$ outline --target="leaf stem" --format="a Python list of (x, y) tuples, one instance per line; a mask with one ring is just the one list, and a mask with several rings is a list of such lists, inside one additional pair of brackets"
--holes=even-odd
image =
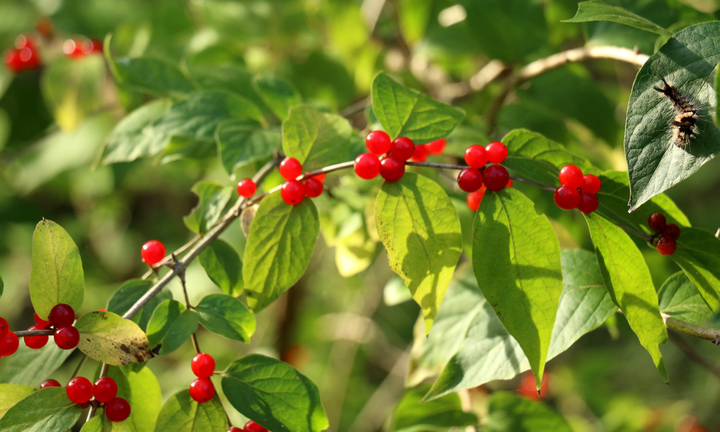
[[(185, 305), (188, 310), (193, 308), (190, 302), (187, 289), (185, 276), (186, 276), (185, 268), (182, 263), (181, 264), (177, 257), (174, 253), (172, 255), (173, 263), (168, 265), (172, 268), (178, 271), (178, 278), (180, 282), (182, 289), (185, 301)], [(197, 339), (196, 332), (191, 333), (191, 339), (197, 355), (201, 353)]]
[(80, 361), (78, 365), (73, 373), (71, 377), (71, 379), (76, 377), (85, 363), (88, 357), (86, 356), (88, 355), (83, 354), (83, 356)]
[(661, 312), (661, 315), (666, 327), (671, 330), (693, 337), (710, 341), (717, 345), (720, 345), (720, 330), (716, 329), (699, 326), (674, 318)]

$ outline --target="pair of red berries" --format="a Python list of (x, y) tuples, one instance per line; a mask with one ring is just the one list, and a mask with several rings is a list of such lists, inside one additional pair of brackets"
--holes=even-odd
[[(105, 413), (109, 420), (115, 422), (121, 422), (127, 419), (131, 412), (131, 408), (129, 404), (125, 399), (117, 397), (118, 387), (114, 379), (107, 377), (100, 378), (93, 385), (87, 378), (81, 377), (76, 377), (71, 379), (66, 388), (66, 393), (69, 399), (74, 403), (81, 405), (87, 404), (94, 397), (97, 402), (104, 406)], [(60, 383), (55, 380), (47, 380), (41, 384), (40, 388), (55, 387), (60, 387)]]
[(40, 64), (40, 57), (37, 49), (33, 41), (24, 35), (19, 35), (16, 40), (14, 48), (9, 49), (5, 54), (4, 61), (5, 65), (11, 72), (16, 73), (37, 68)]
[(251, 420), (245, 424), (244, 428), (232, 427), (227, 432), (268, 432), (268, 430), (262, 426)]
[(83, 40), (79, 39), (69, 39), (64, 42), (63, 47), (63, 51), (66, 56), (70, 58), (80, 58), (91, 54), (103, 52), (102, 42), (97, 39), (86, 39)]
[[(498, 191), (506, 187), (509, 181), (509, 173), (500, 163), (504, 162), (507, 157), (508, 151), (506, 146), (500, 142), (491, 142), (486, 148), (479, 145), (472, 145), (466, 149), (464, 158), (466, 162), (470, 167), (462, 170), (459, 174), (457, 179), (459, 187), (464, 191), (473, 193), (480, 190), (482, 186), (491, 191)], [(485, 165), (489, 162), (493, 164), (486, 168)]]
[(303, 170), (300, 162), (296, 158), (288, 157), (281, 162), (279, 169), (280, 174), (286, 181), (281, 188), (281, 196), (284, 202), (290, 205), (297, 205), (301, 203), (305, 197), (315, 198), (321, 195), (324, 187), (323, 182), (325, 178), (325, 174), (321, 174), (308, 178), (303, 182), (296, 180), (301, 174)]
[(591, 174), (583, 175), (582, 171), (577, 167), (573, 165), (567, 165), (560, 170), (559, 179), (562, 186), (555, 190), (554, 199), (555, 203), (561, 208), (567, 210), (571, 210), (575, 208), (586, 214), (594, 212), (598, 206), (598, 199), (596, 195), (600, 189), (601, 185), (599, 178)]
[(211, 355), (203, 353), (199, 353), (192, 359), (191, 366), (192, 371), (198, 378), (191, 383), (189, 390), (190, 396), (199, 403), (204, 403), (210, 401), (215, 394), (215, 388), (210, 378), (213, 374), (215, 370), (215, 361)]
[[(373, 179), (379, 175), (385, 180), (392, 182), (400, 180), (403, 176), (405, 172), (405, 162), (412, 158), (416, 152), (419, 146), (416, 146), (412, 140), (406, 137), (399, 137), (392, 141), (388, 134), (383, 131), (371, 131), (366, 138), (366, 146), (369, 152), (359, 155), (355, 160), (354, 165), (354, 169), (357, 175), (361, 178), (367, 180)], [(434, 145), (433, 151), (440, 149), (440, 154), (444, 148), (444, 139), (440, 145)], [(423, 148), (422, 152), (430, 150)], [(382, 155), (386, 155), (381, 159)]]
[(668, 224), (664, 215), (660, 213), (654, 213), (648, 217), (648, 225), (659, 237), (656, 242), (655, 245), (659, 253), (663, 255), (670, 255), (675, 252), (677, 244), (676, 240), (680, 238), (681, 231), (678, 225), (672, 223)]
[(412, 161), (417, 162), (425, 162), (430, 155), (438, 155), (442, 154), (445, 148), (446, 144), (446, 140), (442, 137), (441, 139), (433, 141), (427, 144), (420, 144), (415, 146), (415, 150), (411, 158)]
[[(75, 319), (75, 314), (73, 309), (69, 305), (63, 304), (59, 304), (52, 309), (49, 317), (50, 321), (43, 320), (35, 313), (34, 317), (36, 324), (28, 329), (32, 331), (56, 329), (54, 335), (54, 340), (57, 346), (66, 350), (73, 349), (78, 345), (80, 337), (78, 330), (72, 325)], [(9, 331), (9, 325), (5, 319), (0, 318), (0, 356), (11, 356), (16, 352), (19, 346), (19, 340), (17, 336), (14, 332)], [(44, 334), (39, 336), (28, 336), (24, 338), (25, 344), (32, 349), (39, 349), (45, 347), (50, 337)]]

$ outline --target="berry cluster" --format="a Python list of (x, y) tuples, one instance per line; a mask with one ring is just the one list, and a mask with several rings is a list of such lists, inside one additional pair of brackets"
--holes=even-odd
[[(97, 380), (93, 385), (87, 378), (81, 377), (75, 377), (68, 382), (66, 389), (66, 393), (69, 399), (74, 403), (84, 407), (93, 399), (98, 402), (100, 407), (104, 407), (105, 414), (110, 421), (115, 422), (121, 422), (127, 419), (131, 413), (131, 409), (129, 403), (125, 399), (117, 397), (118, 387), (114, 379), (107, 377), (103, 377)], [(40, 385), (40, 389), (51, 387), (60, 387), (60, 383), (55, 380), (47, 380)]]
[(141, 251), (141, 255), (144, 262), (151, 266), (156, 264), (160, 262), (164, 259), (166, 252), (165, 246), (160, 241), (156, 240), (150, 240), (143, 245)]
[[(459, 188), (468, 193), (466, 201), (470, 209), (474, 211), (478, 209), (486, 190), (496, 191), (512, 186), (507, 169), (501, 165), (507, 158), (508, 150), (502, 142), (492, 142), (485, 147), (478, 145), (472, 145), (466, 149), (464, 157), (465, 161), (470, 167), (465, 169), (460, 172), (457, 179)], [(488, 163), (492, 164), (486, 167)]]
[(91, 54), (103, 52), (102, 42), (97, 39), (89, 39), (69, 39), (64, 42), (63, 49), (64, 54), (69, 58), (80, 58)]
[(656, 234), (657, 240), (655, 241), (655, 245), (659, 253), (663, 255), (670, 255), (674, 253), (677, 245), (676, 241), (680, 238), (681, 231), (678, 225), (671, 223), (668, 224), (664, 215), (660, 213), (654, 213), (648, 217), (648, 225)]
[(444, 138), (425, 144), (420, 144), (415, 146), (415, 150), (411, 158), (412, 161), (417, 162), (425, 162), (430, 155), (441, 155), (445, 148), (446, 144), (446, 140)]
[(571, 210), (575, 208), (586, 214), (594, 212), (598, 206), (598, 199), (596, 195), (600, 189), (601, 185), (599, 178), (591, 174), (583, 175), (582, 171), (577, 167), (573, 165), (567, 165), (561, 169), (558, 177), (561, 184), (561, 186), (555, 190), (554, 199), (559, 208), (566, 210)]
[(213, 374), (215, 370), (215, 361), (211, 355), (203, 353), (199, 353), (192, 359), (191, 366), (192, 371), (198, 378), (191, 383), (189, 390), (190, 396), (199, 403), (204, 403), (210, 401), (215, 394), (215, 388), (210, 378)]
[(4, 59), (5, 66), (13, 73), (19, 73), (23, 71), (37, 68), (40, 64), (40, 57), (37, 49), (33, 41), (24, 35), (19, 35), (16, 40), (14, 48), (9, 49), (5, 54)]
[[(279, 169), (280, 174), (286, 181), (281, 188), (281, 196), (284, 202), (290, 205), (297, 205), (301, 203), (305, 197), (315, 198), (321, 195), (324, 187), (323, 182), (325, 179), (325, 174), (317, 175), (306, 179), (302, 182), (296, 179), (301, 176), (303, 171), (301, 163), (296, 158), (288, 157), (281, 162)], [(241, 193), (239, 183), (238, 191), (242, 196), (246, 196)], [(249, 178), (243, 181), (253, 182)]]
[[(63, 304), (59, 304), (52, 308), (48, 321), (41, 319), (35, 312), (34, 317), (36, 324), (27, 329), (31, 331), (50, 330), (55, 330), (54, 336), (54, 340), (58, 347), (67, 350), (75, 348), (78, 345), (80, 337), (78, 330), (72, 325), (75, 319), (75, 312), (69, 305)], [(0, 356), (11, 356), (16, 352), (19, 346), (19, 340), (17, 336), (14, 332), (9, 331), (9, 325), (5, 319), (0, 318)], [(32, 349), (39, 349), (45, 347), (50, 337), (46, 335), (39, 335), (37, 336), (28, 336), (24, 338), (25, 344)]]
[[(388, 134), (382, 131), (371, 131), (366, 138), (366, 146), (369, 152), (359, 155), (355, 160), (354, 169), (357, 175), (361, 178), (367, 180), (373, 179), (379, 174), (384, 180), (392, 182), (397, 181), (402, 178), (405, 172), (405, 163), (415, 154), (417, 147), (412, 140), (406, 137), (399, 137), (392, 141)], [(440, 152), (444, 149), (444, 140), (443, 140)], [(421, 152), (429, 151), (426, 146)], [(436, 151), (439, 145), (432, 148)]]
[(232, 427), (227, 432), (268, 432), (268, 430), (262, 426), (251, 420), (245, 424), (244, 428)]

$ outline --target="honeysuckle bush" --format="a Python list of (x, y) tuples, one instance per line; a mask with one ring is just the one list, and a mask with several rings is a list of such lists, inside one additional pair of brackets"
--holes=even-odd
[[(69, 304), (76, 312), (80, 342), (75, 350), (25, 348), (0, 360), (0, 431), (223, 431), (251, 419), (272, 431), (369, 430), (444, 430), (467, 427), (490, 431), (702, 430), (715, 427), (713, 361), (720, 338), (715, 316), (720, 306), (719, 178), (713, 158), (720, 148), (716, 111), (720, 26), (713, 5), (652, 0), (643, 4), (563, 1), (491, 0), (482, 2), (406, 1), (374, 3), (277, 1), (227, 2), (2, 3), (0, 43), (9, 48), (21, 33), (35, 40), (42, 66), (0, 75), (0, 163), (2, 167), (0, 310), (14, 332), (26, 329), (34, 311), (44, 320), (56, 304)], [(398, 181), (362, 180), (354, 174), (352, 160), (366, 151), (364, 137), (375, 129), (422, 144), (446, 139), (445, 152), (424, 162), (410, 162)], [(513, 187), (486, 192), (476, 212), (469, 210), (455, 180), (468, 145), (503, 141)], [(93, 407), (76, 406), (58, 388), (36, 389), (46, 378), (55, 377), (63, 384), (77, 375), (112, 377), (133, 410), (128, 420), (112, 424)], [(553, 202), (559, 170), (570, 164), (601, 179), (596, 212), (561, 211)], [(277, 165), (287, 156), (300, 161), (305, 178), (325, 173), (324, 194), (292, 206), (282, 200)], [(189, 395), (190, 360), (197, 350), (216, 357), (215, 397), (200, 404)], [(654, 249), (658, 237), (647, 222), (655, 212), (681, 228), (676, 251), (665, 258)], [(689, 112), (658, 91), (665, 79), (692, 104), (692, 135), (687, 143), (678, 142), (679, 117)], [(61, 42), (77, 35), (104, 39), (103, 53), (64, 56)], [(153, 237), (168, 245), (168, 256), (148, 270), (140, 264), (140, 245)], [(540, 402), (528, 391), (511, 392), (521, 375), (550, 389)], [(237, 197), (234, 184), (251, 176), (259, 188), (252, 198)], [(34, 26), (46, 15), (55, 29)]]

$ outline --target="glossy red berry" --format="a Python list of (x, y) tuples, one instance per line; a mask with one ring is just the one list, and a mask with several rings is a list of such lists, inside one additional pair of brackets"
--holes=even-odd
[(295, 180), (288, 180), (282, 185), (281, 192), (281, 196), (284, 202), (290, 205), (296, 205), (300, 204), (303, 200), (305, 196), (305, 191), (303, 183), (299, 181)]
[(405, 165), (404, 161), (398, 159), (393, 156), (390, 156), (383, 159), (380, 164), (380, 175), (387, 181), (393, 182), (401, 179), (405, 172)]
[(580, 187), (582, 192), (584, 193), (597, 194), (601, 187), (600, 179), (596, 176), (591, 174), (587, 174), (582, 177), (582, 181)]
[(460, 172), (457, 179), (458, 185), (463, 191), (468, 192), (474, 192), (480, 189), (483, 184), (483, 177), (482, 173), (478, 170), (473, 168), (467, 168)]
[(50, 321), (47, 321), (40, 318), (37, 314), (38, 313), (34, 313), (34, 319), (35, 323), (43, 329), (47, 329), (48, 328), (52, 325)]
[(159, 241), (155, 240), (150, 240), (143, 245), (141, 253), (143, 261), (149, 265), (154, 265), (160, 262), (164, 259), (166, 252), (165, 246)]
[(468, 206), (473, 212), (477, 212), (485, 193), (486, 189), (485, 185), (478, 190), (474, 192), (469, 193), (466, 198), (466, 202)]
[(676, 240), (680, 238), (681, 231), (678, 225), (671, 223), (666, 225), (666, 227), (662, 230), (663, 236), (667, 236), (671, 237)]
[(129, 403), (125, 399), (121, 398), (115, 398), (105, 404), (105, 413), (108, 419), (113, 422), (121, 422), (125, 420), (130, 416), (131, 412), (131, 408)]
[(583, 182), (583, 175), (581, 170), (577, 167), (573, 165), (567, 165), (561, 169), (558, 177), (561, 185), (576, 189), (580, 187)]
[(39, 386), (39, 389), (42, 389), (52, 387), (61, 387), (60, 383), (56, 380), (52, 379), (49, 379), (45, 381)]
[(307, 175), (310, 174), (306, 172), (305, 175), (306, 173), (307, 178), (313, 178), (321, 182), (324, 182), (326, 178), (326, 173), (317, 174), (312, 176)]
[(291, 157), (287, 157), (280, 163), (279, 171), (282, 177), (287, 180), (294, 180), (302, 174), (302, 166), (298, 160)]
[(101, 40), (95, 39), (84, 39), (81, 44), (81, 50), (84, 54), (103, 53), (103, 45)]
[(503, 166), (499, 165), (489, 165), (483, 173), (483, 182), (487, 189), (493, 191), (498, 191), (506, 187), (509, 181), (509, 173)]
[(245, 432), (268, 432), (268, 429), (267, 429), (262, 426), (251, 420), (245, 424), (244, 428)]
[(72, 325), (75, 320), (75, 313), (71, 306), (64, 304), (58, 304), (53, 307), (50, 313), (49, 318), (51, 323), (57, 328), (68, 326)]
[(189, 391), (192, 398), (196, 401), (200, 403), (204, 403), (210, 401), (213, 397), (215, 393), (214, 383), (208, 378), (198, 378), (191, 383)]
[(506, 159), (508, 154), (508, 150), (506, 146), (501, 142), (492, 142), (486, 146), (486, 150), (489, 162), (493, 164), (498, 164), (503, 163)]
[(676, 249), (676, 240), (672, 237), (666, 235), (662, 235), (657, 242), (656, 247), (659, 253), (663, 255), (670, 255), (674, 253)]
[[(27, 346), (32, 349), (38, 349), (43, 348), (47, 343), (49, 338), (46, 334), (41, 336), (28, 336), (24, 337), (24, 341)], [(45, 328), (37, 325), (35, 326), (31, 326), (28, 330), (32, 331), (39, 330), (44, 330)]]
[(374, 155), (380, 156), (390, 151), (392, 141), (387, 133), (383, 131), (372, 131), (367, 135), (366, 140), (366, 146), (369, 152)]
[(15, 333), (8, 331), (4, 338), (0, 339), (0, 356), (6, 357), (10, 356), (16, 352), (19, 346), (19, 340)]
[(80, 338), (78, 330), (72, 326), (67, 326), (65, 327), (59, 328), (55, 331), (54, 338), (56, 345), (62, 349), (68, 350), (77, 347)]
[(72, 402), (78, 404), (83, 404), (89, 401), (93, 397), (92, 384), (88, 379), (83, 377), (75, 377), (69, 381), (66, 390), (67, 395)]
[(230, 429), (228, 429), (228, 432), (244, 432), (244, 430), (240, 428), (236, 427), (232, 426), (234, 427), (230, 427)]
[(354, 168), (355, 172), (359, 177), (363, 179), (368, 180), (375, 178), (380, 172), (380, 168), (381, 164), (380, 161), (376, 155), (369, 153), (364, 153), (355, 158)]
[(250, 198), (255, 194), (257, 190), (257, 186), (252, 179), (247, 178), (240, 181), (237, 186), (237, 191), (239, 195), (245, 198)]
[(40, 59), (36, 48), (32, 45), (29, 45), (19, 50), (19, 57), (23, 64), (23, 69), (34, 69), (38, 67), (40, 63)]
[(649, 216), (648, 220), (648, 224), (651, 229), (656, 232), (659, 232), (664, 230), (666, 226), (666, 219), (664, 215), (660, 213), (654, 213)]
[(406, 137), (399, 137), (392, 141), (389, 154), (394, 157), (400, 160), (405, 161), (409, 160), (413, 155), (415, 150), (415, 146), (414, 142), (410, 139)]
[(464, 157), (465, 162), (471, 167), (476, 169), (480, 169), (486, 165), (488, 161), (488, 155), (486, 149), (480, 145), (472, 145), (466, 149)]
[(94, 383), (93, 388), (93, 394), (96, 400), (100, 402), (105, 403), (109, 402), (114, 399), (117, 395), (118, 391), (118, 387), (114, 379), (109, 377), (104, 377), (99, 379)]
[(20, 58), (20, 51), (16, 49), (9, 49), (4, 56), (4, 63), (7, 69), (14, 73), (18, 73), (24, 71), (24, 64)]
[(446, 146), (446, 138), (442, 138), (431, 142), (426, 145), (427, 147), (428, 152), (432, 155), (439, 155), (443, 153)]
[(22, 35), (17, 36), (15, 40), (15, 48), (19, 50), (24, 48), (27, 47), (34, 49), (36, 48), (34, 43), (32, 39), (27, 37), (26, 35)]
[(427, 145), (416, 145), (415, 148), (414, 152), (411, 158), (412, 161), (417, 162), (425, 162), (429, 156), (430, 154)]
[(596, 195), (588, 193), (581, 193), (579, 201), (577, 207), (582, 213), (588, 214), (593, 212), (597, 209), (598, 205), (598, 199)]
[(576, 188), (572, 188), (567, 186), (562, 186), (555, 190), (554, 199), (555, 203), (561, 208), (567, 210), (575, 209), (578, 205), (580, 200), (580, 195)]
[(9, 325), (7, 321), (4, 318), (0, 317), (0, 339), (4, 338), (8, 333), (9, 331)]
[(311, 198), (315, 198), (321, 195), (323, 191), (323, 183), (315, 178), (309, 178), (304, 181), (304, 191), (306, 196)]
[(212, 356), (208, 354), (204, 353), (198, 353), (192, 360), (191, 364), (191, 368), (193, 372), (197, 377), (202, 378), (208, 378), (214, 374), (215, 368), (215, 362)]
[(82, 42), (78, 39), (69, 39), (64, 42), (63, 47), (63, 52), (67, 57), (72, 58), (78, 58), (83, 56), (84, 54), (81, 48), (81, 44)]
[(511, 188), (513, 186), (513, 182), (512, 179), (509, 179), (507, 184), (506, 185), (507, 188)]

